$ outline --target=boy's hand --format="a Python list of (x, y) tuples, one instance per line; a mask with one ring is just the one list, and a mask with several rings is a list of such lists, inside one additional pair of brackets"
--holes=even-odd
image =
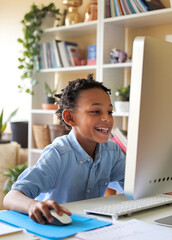
[[(71, 215), (71, 212), (67, 209), (57, 204), (58, 203), (53, 200), (49, 199), (47, 200), (42, 202), (36, 201), (32, 202), (29, 208), (28, 212), (29, 216), (33, 221), (38, 222), (42, 224), (44, 224), (46, 223), (45, 219), (46, 218), (49, 223), (53, 222), (54, 218), (51, 216), (50, 211), (50, 210), (54, 209), (57, 213), (58, 215), (62, 216), (63, 214), (63, 212), (69, 215)], [(42, 214), (46, 217), (44, 218), (42, 215)]]

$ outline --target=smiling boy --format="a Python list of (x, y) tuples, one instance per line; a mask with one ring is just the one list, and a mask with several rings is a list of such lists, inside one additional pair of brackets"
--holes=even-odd
[(94, 81), (92, 75), (88, 75), (88, 79), (79, 79), (69, 82), (68, 86), (61, 93), (56, 95), (60, 99), (59, 104), (59, 108), (57, 112), (60, 122), (71, 128), (70, 134), (55, 139), (52, 144), (48, 145), (43, 151), (39, 160), (33, 168), (28, 169), (20, 176), (18, 181), (12, 186), (12, 190), (7, 194), (4, 200), (4, 204), (5, 208), (21, 212), (28, 213), (33, 220), (44, 224), (45, 220), (42, 217), (41, 213), (43, 213), (49, 222), (54, 221), (49, 210), (54, 209), (60, 216), (64, 212), (71, 216), (70, 211), (59, 205), (63, 203), (99, 197), (103, 196), (110, 182), (117, 182), (123, 190), (124, 180), (125, 157), (118, 146), (113, 142), (108, 140), (114, 123), (112, 113), (113, 107), (110, 98), (110, 89), (106, 88), (102, 83)]

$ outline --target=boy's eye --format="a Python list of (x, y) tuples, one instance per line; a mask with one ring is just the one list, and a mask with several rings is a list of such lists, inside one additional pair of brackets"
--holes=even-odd
[(97, 114), (101, 111), (96, 110), (92, 110), (94, 111), (91, 111), (91, 113)]
[(111, 115), (113, 114), (113, 111), (108, 111), (108, 114)]

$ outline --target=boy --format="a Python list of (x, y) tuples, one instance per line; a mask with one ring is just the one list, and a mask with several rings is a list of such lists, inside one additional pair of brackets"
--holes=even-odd
[(33, 168), (28, 169), (20, 176), (18, 181), (12, 186), (12, 190), (8, 193), (4, 199), (4, 207), (10, 209), (28, 214), (35, 222), (46, 223), (41, 214), (42, 212), (50, 223), (54, 220), (49, 211), (53, 209), (61, 216), (64, 212), (71, 216), (71, 212), (58, 204), (80, 200), (104, 196), (107, 187), (110, 182), (117, 182), (123, 190), (124, 179), (125, 157), (118, 146), (113, 142), (108, 140), (110, 134), (113, 126), (113, 118), (112, 113), (113, 107), (110, 98), (110, 89), (106, 88), (102, 83), (94, 81), (92, 75), (88, 75), (88, 79), (78, 79), (69, 83), (67, 87), (63, 89), (61, 94), (57, 94), (56, 97), (60, 98), (59, 104), (59, 108), (57, 112), (60, 122), (65, 124), (72, 129), (68, 135), (56, 138), (53, 142), (44, 149), (38, 162)]

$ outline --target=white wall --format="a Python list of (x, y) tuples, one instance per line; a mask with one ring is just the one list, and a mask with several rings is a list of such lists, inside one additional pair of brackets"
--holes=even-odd
[[(42, 0), (0, 0), (0, 112), (3, 107), (4, 109), (4, 114), (6, 118), (15, 108), (19, 107), (19, 110), (17, 114), (12, 120), (18, 121), (27, 120), (29, 119), (30, 101), (30, 96), (24, 93), (19, 93), (17, 86), (20, 82), (20, 78), (22, 71), (18, 69), (19, 62), (18, 61), (18, 57), (21, 57), (20, 53), (21, 49), (21, 45), (17, 42), (17, 38), (23, 37), (22, 30), (22, 24), (20, 23), (23, 18), (24, 14), (30, 10), (30, 6), (34, 3), (39, 6), (48, 4), (53, 1), (59, 9), (64, 9), (64, 7), (61, 0), (52, 1), (48, 0), (40, 1)], [(83, 5), (79, 9), (83, 16), (86, 6), (86, 1), (83, 1)]]

